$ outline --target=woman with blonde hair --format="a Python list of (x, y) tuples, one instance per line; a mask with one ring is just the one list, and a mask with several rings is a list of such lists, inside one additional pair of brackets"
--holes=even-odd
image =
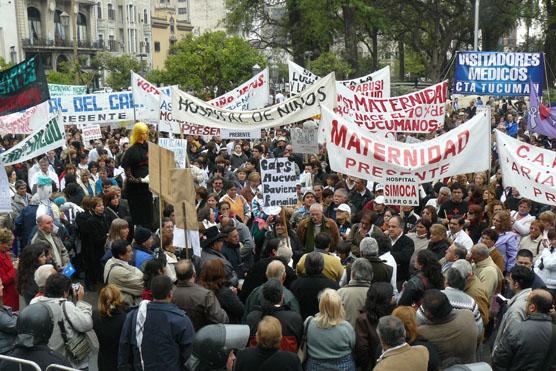
[(129, 223), (125, 220), (120, 218), (116, 218), (111, 223), (106, 242), (105, 246), (105, 250), (110, 250), (113, 241), (120, 240), (128, 240), (130, 230), (129, 229)]
[(306, 368), (307, 371), (316, 371), (322, 369), (329, 369), (351, 371), (355, 371), (356, 367), (352, 356), (352, 352), (355, 346), (355, 333), (350, 323), (345, 320), (345, 313), (341, 299), (337, 291), (330, 289), (324, 289), (319, 296), (319, 313), (314, 317), (307, 318), (305, 326), (307, 330), (307, 352), (308, 356)]
[(428, 371), (433, 371), (438, 370), (441, 362), (436, 346), (420, 335), (417, 330), (416, 313), (415, 309), (410, 306), (399, 306), (393, 310), (392, 315), (399, 318), (403, 322), (406, 332), (406, 340), (408, 344), (412, 346), (419, 345), (425, 346), (428, 349), (429, 355)]
[(98, 363), (99, 371), (105, 371), (116, 370), (118, 367), (118, 352), (113, 350), (118, 349), (120, 336), (126, 317), (125, 304), (120, 290), (114, 284), (109, 284), (100, 290), (98, 298), (98, 309), (93, 312), (93, 329), (98, 337), (99, 345)]

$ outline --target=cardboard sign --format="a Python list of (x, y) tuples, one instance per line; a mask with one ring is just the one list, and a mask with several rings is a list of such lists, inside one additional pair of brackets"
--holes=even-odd
[(174, 152), (163, 148), (153, 143), (149, 142), (148, 144), (149, 148), (149, 189), (160, 196), (166, 201), (172, 203), (173, 197), (171, 183), (171, 170), (175, 168)]
[(198, 230), (199, 226), (197, 218), (195, 199), (196, 194), (191, 169), (171, 169), (171, 182), (172, 204), (174, 207), (176, 219), (176, 226), (183, 228), (185, 226), (185, 230)]
[(13, 211), (11, 201), (11, 197), (8, 177), (7, 176), (6, 169), (0, 161), (0, 213), (10, 213)]
[(264, 207), (294, 205), (298, 202), (296, 187), (297, 175), (296, 177), (294, 163), (286, 158), (271, 158), (260, 160), (261, 176), (262, 179)]
[(488, 52), (466, 51), (457, 53), (454, 80), (454, 87), (453, 92), (456, 94), (477, 95), (512, 96), (526, 96), (530, 94), (530, 87), (528, 82), (532, 81), (538, 95), (542, 95), (542, 85), (544, 81), (544, 53), (498, 52)]
[(388, 205), (411, 206), (419, 206), (419, 185), (416, 178), (412, 176), (386, 176), (381, 183), (384, 185), (384, 190), (385, 204)]
[(318, 139), (318, 127), (305, 127), (301, 128), (295, 128), (290, 131), (291, 137), (291, 141), (293, 148), (294, 153), (300, 153), (315, 154), (319, 152)]
[(102, 137), (102, 133), (100, 127), (100, 125), (90, 125), (83, 127), (82, 132), (83, 141), (84, 143), (88, 143), (92, 140), (101, 139)]

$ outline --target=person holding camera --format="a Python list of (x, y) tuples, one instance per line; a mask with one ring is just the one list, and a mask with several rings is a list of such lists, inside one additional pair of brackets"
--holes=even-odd
[[(84, 369), (88, 367), (90, 360), (97, 359), (98, 341), (93, 333), (92, 306), (83, 300), (85, 295), (84, 288), (80, 283), (72, 285), (71, 280), (63, 274), (58, 273), (50, 276), (45, 283), (44, 296), (35, 297), (30, 304), (40, 303), (49, 307), (52, 314), (51, 320), (53, 321), (54, 328), (48, 342), (49, 348), (64, 355), (70, 362), (73, 368)], [(75, 303), (67, 299), (72, 296)]]

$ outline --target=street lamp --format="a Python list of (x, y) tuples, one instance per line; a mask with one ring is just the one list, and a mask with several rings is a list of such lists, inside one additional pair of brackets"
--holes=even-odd
[(60, 20), (62, 24), (63, 27), (68, 27), (69, 25), (69, 18), (70, 18), (69, 14), (65, 11), (63, 11), (60, 15)]
[(261, 70), (261, 68), (258, 64), (258, 63), (252, 66), (252, 72), (253, 76), (257, 75)]

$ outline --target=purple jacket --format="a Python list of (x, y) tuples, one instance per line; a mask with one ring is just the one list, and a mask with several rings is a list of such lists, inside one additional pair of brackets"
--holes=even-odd
[(520, 236), (513, 232), (507, 232), (500, 234), (495, 244), (496, 249), (499, 251), (504, 258), (505, 262), (505, 271), (508, 272), (515, 264), (516, 257), (518, 249), (518, 245), (520, 240)]

